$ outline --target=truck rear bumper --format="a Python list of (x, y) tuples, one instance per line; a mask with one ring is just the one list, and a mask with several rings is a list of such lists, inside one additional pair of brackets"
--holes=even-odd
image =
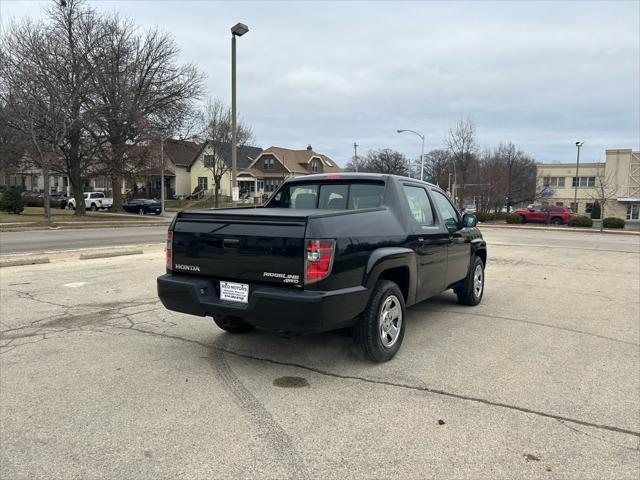
[(313, 291), (251, 285), (248, 304), (226, 301), (219, 298), (219, 281), (190, 275), (165, 274), (157, 278), (158, 295), (166, 309), (198, 316), (213, 316), (220, 315), (237, 317), (260, 327), (297, 333), (310, 333), (333, 330), (353, 325), (357, 316), (366, 308), (369, 292), (367, 288), (362, 286), (330, 291)]

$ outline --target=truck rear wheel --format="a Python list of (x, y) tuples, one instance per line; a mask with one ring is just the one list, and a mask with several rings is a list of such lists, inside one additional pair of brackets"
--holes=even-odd
[(367, 358), (376, 362), (385, 362), (391, 359), (398, 351), (402, 343), (405, 330), (405, 302), (401, 291), (396, 283), (386, 280), (382, 280), (377, 282), (370, 299), (367, 308), (360, 317), (357, 324), (354, 328), (355, 338)]
[(251, 331), (256, 327), (254, 325), (247, 323), (240, 319), (235, 317), (222, 316), (212, 317), (218, 327), (230, 333), (245, 333)]
[(454, 291), (457, 295), (459, 303), (464, 305), (473, 306), (477, 305), (481, 302), (484, 291), (484, 264), (481, 258), (474, 256), (472, 263), (467, 276), (459, 286), (454, 289)]

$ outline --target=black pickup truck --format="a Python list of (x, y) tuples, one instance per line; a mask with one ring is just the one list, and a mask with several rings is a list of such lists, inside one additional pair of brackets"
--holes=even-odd
[(212, 316), (219, 327), (235, 334), (258, 327), (294, 333), (311, 333), (351, 327), (366, 356), (375, 361), (388, 361), (398, 350), (405, 334), (405, 308), (452, 287), (463, 305), (476, 305), (481, 301), (484, 288), (484, 267), (487, 259), (486, 246), (473, 215), (461, 215), (442, 190), (432, 184), (393, 175), (347, 173), (335, 175), (313, 175), (289, 179), (260, 207), (187, 211), (178, 213), (168, 231), (166, 254), (167, 273), (157, 279), (158, 295), (165, 307), (171, 310), (201, 316)]

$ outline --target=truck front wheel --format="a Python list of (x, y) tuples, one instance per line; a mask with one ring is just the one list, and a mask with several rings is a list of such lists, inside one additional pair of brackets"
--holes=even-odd
[(254, 325), (247, 323), (240, 319), (235, 317), (222, 316), (212, 317), (218, 327), (230, 333), (245, 333), (251, 331), (256, 327)]
[(471, 267), (468, 272), (467, 276), (460, 285), (453, 289), (458, 298), (459, 303), (464, 305), (473, 306), (477, 305), (481, 302), (484, 291), (484, 264), (481, 258), (475, 255), (472, 259)]
[(401, 291), (396, 283), (386, 280), (377, 281), (366, 310), (359, 318), (354, 330), (355, 338), (367, 358), (376, 362), (385, 362), (391, 359), (398, 351), (402, 343), (405, 330), (405, 302)]

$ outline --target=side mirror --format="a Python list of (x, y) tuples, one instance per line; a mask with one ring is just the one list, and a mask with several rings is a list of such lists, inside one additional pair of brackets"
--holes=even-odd
[(463, 226), (466, 228), (471, 228), (476, 227), (477, 223), (477, 219), (475, 215), (471, 214), (464, 214), (463, 217)]

